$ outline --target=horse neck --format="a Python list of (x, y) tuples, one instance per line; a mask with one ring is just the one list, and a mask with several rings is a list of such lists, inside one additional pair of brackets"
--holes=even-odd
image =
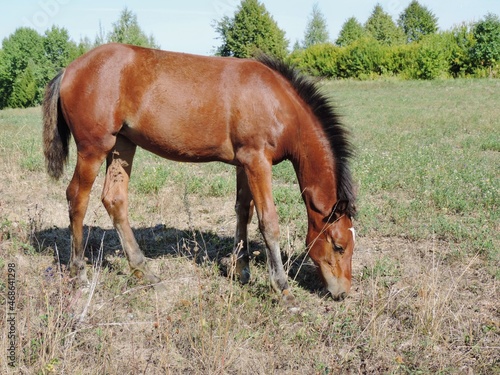
[(330, 214), (333, 207), (337, 200), (337, 195), (335, 159), (332, 153), (330, 144), (320, 125), (314, 122), (310, 121), (301, 123), (301, 130), (297, 144), (298, 152), (292, 159), (309, 217), (320, 215), (321, 220)]

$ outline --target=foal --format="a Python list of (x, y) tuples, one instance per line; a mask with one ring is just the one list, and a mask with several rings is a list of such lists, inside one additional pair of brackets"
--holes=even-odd
[(102, 201), (113, 222), (132, 270), (152, 283), (160, 280), (147, 267), (144, 256), (135, 239), (128, 218), (128, 187), (136, 146), (141, 147), (165, 158), (182, 162), (204, 162), (219, 161), (236, 166), (237, 181), (236, 208), (237, 219), (235, 244), (239, 244), (237, 268), (241, 282), (247, 282), (250, 276), (247, 233), (247, 226), (254, 206), (267, 248), (267, 262), (272, 286), (288, 302), (293, 301), (280, 253), (278, 216), (272, 195), (272, 165), (288, 159), (293, 163), (307, 210), (308, 222), (307, 249), (331, 295), (337, 300), (344, 299), (351, 286), (351, 261), (355, 240), (352, 218), (355, 213), (354, 196), (348, 162), (353, 153), (346, 133), (327, 98), (314, 83), (283, 62), (266, 57), (255, 60), (196, 56), (110, 43), (97, 48), (75, 60), (48, 84), (43, 104), (44, 126), (44, 151), (48, 174), (54, 178), (61, 177), (68, 154), (69, 138), (73, 135), (77, 150), (75, 171), (67, 189), (72, 242), (70, 266), (71, 274), (87, 283), (83, 243), (83, 221), (87, 209), (90, 191), (102, 163), (106, 162), (106, 173)]

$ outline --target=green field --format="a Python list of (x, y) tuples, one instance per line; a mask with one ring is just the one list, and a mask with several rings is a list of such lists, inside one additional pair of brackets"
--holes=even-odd
[(500, 80), (479, 80), (449, 80), (426, 82), (389, 80), (369, 81), (334, 81), (323, 84), (353, 136), (356, 153), (352, 168), (358, 191), (358, 216), (355, 223), (360, 238), (353, 259), (353, 293), (341, 304), (326, 298), (317, 287), (310, 261), (302, 259), (307, 221), (292, 167), (286, 162), (274, 168), (274, 195), (281, 221), (283, 255), (302, 311), (290, 315), (270, 288), (263, 258), (264, 248), (254, 219), (251, 229), (252, 250), (258, 251), (252, 261), (252, 282), (244, 287), (221, 275), (217, 261), (231, 251), (235, 219), (233, 209), (235, 184), (234, 167), (218, 164), (190, 165), (170, 162), (139, 150), (131, 181), (131, 220), (139, 242), (151, 260), (152, 268), (166, 282), (163, 290), (153, 289), (131, 278), (117, 238), (99, 200), (103, 175), (97, 180), (86, 221), (89, 228), (87, 255), (95, 289), (86, 295), (72, 289), (65, 272), (60, 273), (54, 259), (67, 262), (70, 243), (64, 190), (72, 174), (74, 148), (70, 156), (70, 165), (61, 181), (52, 183), (45, 175), (41, 146), (41, 109), (0, 110), (0, 304), (7, 306), (9, 264), (16, 268), (16, 368), (8, 367), (6, 358), (9, 346), (7, 321), (0, 319), (0, 373), (63, 373), (86, 374), (120, 373), (289, 374), (386, 373), (391, 374), (464, 373), (491, 374), (500, 372), (500, 318), (498, 309), (500, 268)]
[(360, 225), (363, 235), (397, 236), (412, 240), (435, 239), (460, 244), (460, 250), (469, 255), (480, 254), (498, 260), (499, 239), (498, 234), (500, 215), (499, 207), (500, 185), (500, 108), (497, 104), (500, 99), (500, 83), (496, 81), (462, 80), (446, 80), (435, 82), (382, 82), (329, 84), (334, 96), (341, 106), (340, 111), (346, 114), (346, 122), (352, 127), (359, 154), (353, 167), (360, 194)]

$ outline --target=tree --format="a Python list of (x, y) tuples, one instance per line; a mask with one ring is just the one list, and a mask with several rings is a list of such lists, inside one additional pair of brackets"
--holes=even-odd
[(45, 32), (45, 38), (43, 38), (43, 46), (48, 59), (53, 66), (54, 70), (58, 71), (69, 64), (72, 60), (76, 58), (77, 50), (76, 44), (70, 40), (68, 32), (65, 28), (60, 28), (54, 26)]
[(5, 108), (7, 104), (8, 97), (11, 90), (11, 86), (6, 83), (10, 81), (7, 70), (7, 63), (4, 51), (0, 48), (0, 109)]
[(492, 73), (492, 69), (500, 60), (500, 20), (497, 15), (490, 13), (485, 16), (484, 20), (478, 22), (473, 29), (473, 35), (476, 41), (475, 45), (472, 47), (471, 54), (477, 66), (483, 66), (490, 69), (490, 76)]
[(80, 41), (77, 46), (77, 55), (79, 56), (89, 51), (97, 45), (94, 45), (90, 38), (87, 36), (86, 36), (82, 38), (81, 37)]
[(107, 43), (106, 34), (101, 22), (99, 20), (99, 28), (97, 33), (92, 47), (96, 47), (104, 44)]
[(51, 29), (47, 30), (43, 39), (43, 45), (46, 56), (48, 60), (48, 65), (44, 67), (46, 75), (45, 79), (47, 82), (60, 70), (68, 65), (72, 61), (83, 53), (78, 47), (75, 42), (71, 41), (67, 29), (54, 26), (52, 26)]
[(28, 28), (19, 28), (7, 38), (3, 40), (2, 44), (7, 66), (6, 65), (7, 72), (12, 79), (12, 81), (27, 68), (30, 60), (41, 61), (45, 53), (43, 47), (43, 38), (34, 29)]
[(343, 47), (347, 46), (360, 39), (365, 35), (365, 30), (360, 22), (359, 23), (355, 17), (351, 17), (344, 23), (339, 34), (339, 36), (336, 42), (337, 45)]
[(34, 106), (37, 104), (38, 85), (35, 76), (35, 72), (37, 68), (32, 60), (30, 60), (27, 66), (14, 81), (11, 94), (8, 101), (8, 106), (16, 108), (24, 108)]
[(292, 50), (294, 51), (298, 51), (303, 49), (301, 43), (300, 44), (299, 40), (296, 40), (295, 42)]
[(287, 52), (288, 42), (285, 38), (285, 32), (281, 30), (266, 9), (264, 5), (257, 0), (242, 0), (242, 1), (233, 17), (224, 16), (221, 21), (216, 21), (214, 25), (215, 30), (219, 34), (223, 44), (217, 48), (216, 54), (220, 56), (231, 56), (243, 58), (253, 57), (257, 52), (262, 52), (279, 57), (285, 57)]
[(327, 28), (327, 23), (325, 18), (320, 9), (319, 10), (319, 6), (316, 2), (313, 6), (312, 12), (310, 17), (306, 28), (303, 46), (305, 48), (309, 47), (316, 44), (323, 44), (328, 42), (329, 38), (329, 34)]
[[(27, 106), (40, 102), (43, 90), (38, 90), (33, 99), (31, 98), (32, 82), (35, 82), (35, 87), (45, 84), (44, 79), (44, 67), (48, 65), (43, 45), (43, 37), (37, 33), (34, 29), (26, 28), (18, 28), (15, 32), (8, 37), (4, 39), (2, 45), (3, 49), (1, 66), (3, 71), (0, 77), (0, 91), (3, 97), (0, 104), (3, 106), (22, 107)], [(31, 92), (25, 95), (20, 92), (23, 88), (27, 89)]]
[(406, 36), (407, 43), (410, 43), (421, 40), (423, 36), (436, 33), (438, 29), (437, 18), (428, 8), (419, 4), (417, 0), (413, 0), (405, 10), (401, 14), (398, 21), (398, 25), (402, 29)]
[(43, 97), (46, 83), (60, 70), (81, 54), (75, 43), (70, 40), (66, 29), (53, 27), (46, 31), (44, 37), (31, 28), (20, 28), (3, 41), (3, 49), (0, 55), (0, 108), (9, 107), (26, 107), (40, 104)]
[(113, 24), (113, 29), (108, 36), (108, 42), (113, 42), (130, 44), (147, 47), (155, 48), (159, 48), (159, 46), (152, 35), (148, 36), (141, 29), (138, 23), (137, 16), (131, 11), (125, 8), (122, 12), (118, 21)]
[(377, 4), (374, 9), (371, 15), (368, 19), (365, 25), (365, 28), (367, 32), (383, 45), (387, 45), (390, 46), (400, 44), (404, 41), (404, 35), (401, 29), (397, 27), (392, 18), (389, 14), (385, 12), (380, 4)]

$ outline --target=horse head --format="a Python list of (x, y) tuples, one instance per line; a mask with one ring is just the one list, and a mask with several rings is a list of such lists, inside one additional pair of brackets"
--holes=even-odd
[(352, 209), (349, 207), (350, 203), (346, 201), (339, 201), (335, 205), (330, 215), (322, 219), (323, 226), (313, 225), (309, 226), (309, 230), (307, 238), (307, 242), (309, 249), (309, 255), (316, 265), (319, 273), (327, 289), (330, 293), (334, 300), (339, 301), (343, 300), (349, 292), (351, 287), (352, 270), (351, 266), (353, 253), (355, 244), (355, 232), (352, 220)]

